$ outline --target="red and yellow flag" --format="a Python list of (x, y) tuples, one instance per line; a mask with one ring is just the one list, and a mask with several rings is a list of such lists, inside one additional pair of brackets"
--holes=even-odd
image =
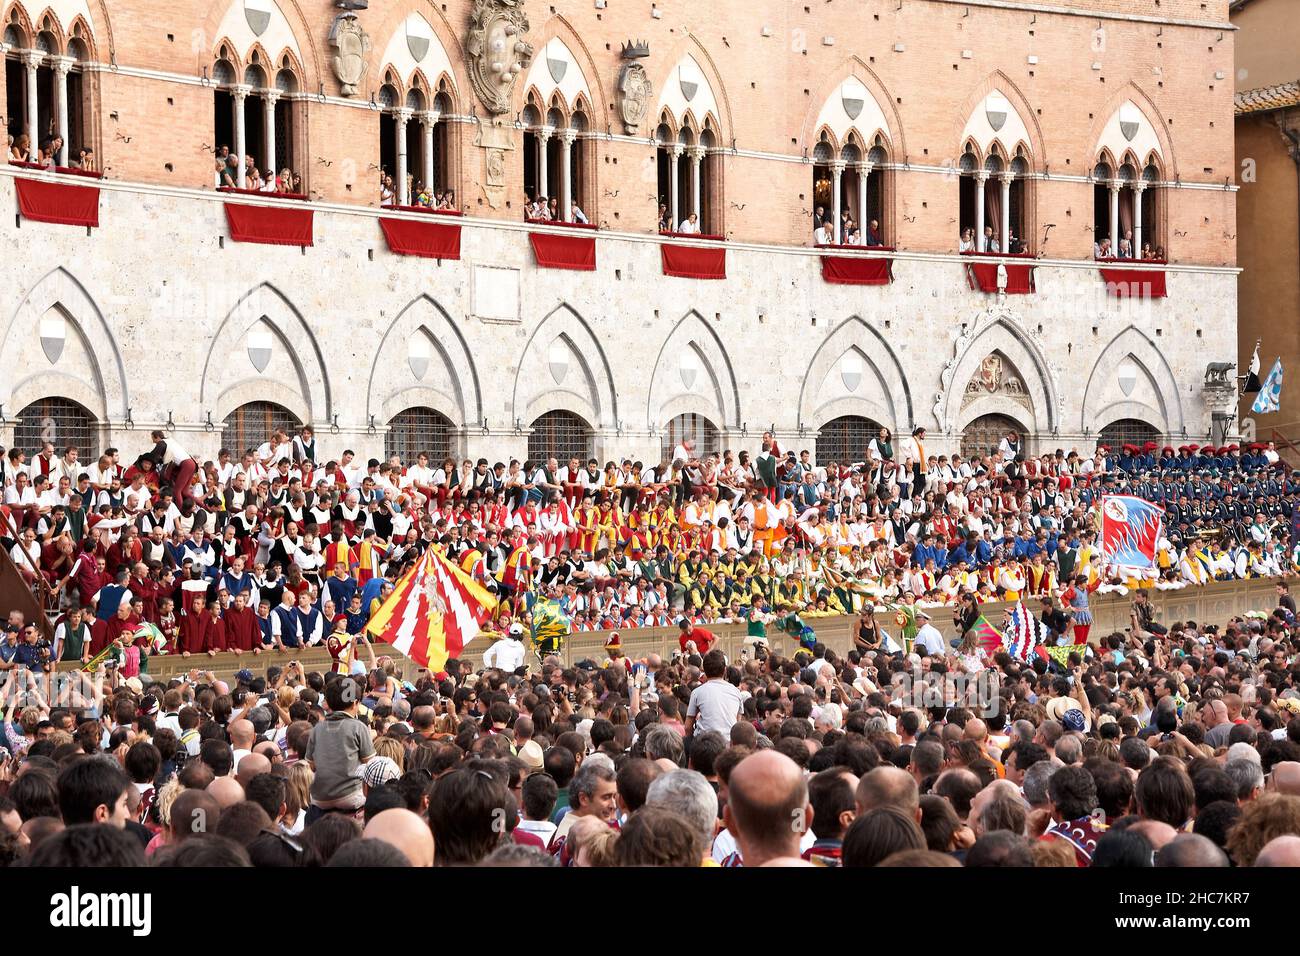
[(431, 671), (441, 671), (449, 658), (457, 657), (479, 632), (479, 626), (495, 609), (496, 601), (490, 593), (434, 548), (430, 548), (423, 557), (396, 585), (393, 592), (368, 623), (365, 630)]

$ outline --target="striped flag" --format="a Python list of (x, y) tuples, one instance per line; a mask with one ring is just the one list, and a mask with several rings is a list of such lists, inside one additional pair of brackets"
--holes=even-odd
[(1035, 648), (1047, 639), (1048, 631), (1046, 625), (1036, 618), (1024, 607), (1023, 603), (1017, 603), (1008, 613), (1007, 624), (1002, 636), (1004, 645), (1012, 657), (1023, 662), (1028, 663)]
[(996, 628), (981, 613), (970, 629), (975, 633), (978, 646), (991, 654), (1002, 644), (1002, 639)]
[(368, 632), (431, 671), (440, 671), (450, 657), (458, 657), (479, 632), (479, 626), (495, 609), (496, 601), (484, 588), (473, 580), (435, 548), (431, 548), (397, 584), (389, 598), (366, 625)]

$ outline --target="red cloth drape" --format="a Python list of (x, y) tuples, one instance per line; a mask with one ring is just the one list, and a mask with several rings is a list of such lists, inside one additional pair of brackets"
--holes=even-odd
[(826, 283), (860, 285), (883, 285), (892, 283), (892, 260), (888, 258), (871, 258), (822, 256), (821, 261), (823, 278)]
[(379, 222), (390, 250), (396, 254), (438, 259), (460, 260), (461, 225), (453, 224), (380, 217)]
[(36, 221), (97, 228), (99, 224), (99, 188), (95, 186), (72, 185), (64, 182), (30, 179), (20, 177), (15, 179), (20, 212), (23, 218)]
[(1145, 270), (1102, 267), (1100, 270), (1102, 279), (1106, 284), (1108, 294), (1121, 298), (1131, 297), (1146, 298), (1167, 298), (1166, 277), (1164, 270)]
[(547, 233), (533, 232), (529, 234), (537, 265), (542, 268), (594, 271), (596, 267), (595, 235), (560, 235)]
[(699, 279), (726, 279), (726, 247), (712, 248), (663, 244), (661, 248), (663, 274), (670, 276)]
[(232, 241), (282, 245), (313, 246), (313, 210), (300, 208), (224, 203)]
[[(967, 262), (968, 280), (972, 289), (977, 288), (982, 292), (991, 293), (998, 293), (998, 262), (993, 262)], [(1005, 262), (1007, 277), (1006, 294), (1028, 294), (1034, 292), (1033, 265)]]

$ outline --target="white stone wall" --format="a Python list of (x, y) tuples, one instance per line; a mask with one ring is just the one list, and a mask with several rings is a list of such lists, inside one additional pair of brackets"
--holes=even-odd
[[(657, 457), (662, 426), (680, 412), (703, 413), (722, 430), (727, 448), (757, 448), (759, 434), (773, 423), (789, 447), (814, 447), (817, 427), (838, 415), (863, 414), (905, 432), (915, 423), (931, 429), (928, 451), (954, 450), (968, 421), (989, 411), (1012, 415), (1031, 435), (1029, 448), (1092, 448), (1101, 427), (1119, 418), (1143, 418), (1174, 439), (1204, 441), (1211, 420), (1200, 391), (1207, 361), (1232, 361), (1236, 347), (1236, 270), (1172, 267), (1167, 299), (1137, 302), (1108, 298), (1093, 263), (1046, 261), (1035, 269), (1036, 295), (1000, 297), (972, 291), (957, 257), (899, 253), (891, 286), (829, 286), (812, 250), (729, 244), (725, 283), (663, 277), (657, 237), (601, 233), (596, 273), (538, 270), (522, 224), (465, 219), (461, 260), (440, 263), (390, 254), (372, 210), (316, 205), (315, 245), (309, 249), (230, 243), (221, 200), (210, 194), (106, 183), (101, 196), (101, 227), (92, 231), (5, 218), (0, 229), (0, 400), (5, 418), (0, 441), (10, 444), (14, 415), (33, 400), (58, 394), (81, 402), (106, 426), (101, 438), (131, 458), (148, 443), (148, 430), (170, 419), (195, 453), (215, 454), (226, 414), (248, 400), (274, 400), (315, 425), (326, 457), (352, 446), (361, 456), (382, 453), (384, 425), (404, 407), (433, 406), (462, 427), (457, 450), (494, 459), (525, 454), (527, 425), (545, 411), (563, 407), (584, 416), (596, 431), (596, 456)], [(964, 393), (984, 358), (995, 351), (1023, 384), (1022, 397)], [(67, 337), (58, 361), (50, 362), (39, 341), (39, 323), (54, 308), (66, 318)], [(0, 171), (0, 208), (16, 209), (12, 175)], [(250, 335), (271, 356), (260, 373), (249, 354)], [(411, 351), (429, 358), (419, 378), (408, 358)]]

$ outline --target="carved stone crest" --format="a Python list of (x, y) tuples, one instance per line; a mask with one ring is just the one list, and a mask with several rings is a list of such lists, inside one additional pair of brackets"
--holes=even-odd
[(341, 86), (341, 93), (345, 96), (357, 95), (359, 85), (364, 78), (368, 68), (368, 54), (371, 48), (371, 39), (361, 26), (355, 13), (345, 12), (338, 15), (334, 20), (329, 37), (329, 44), (335, 51), (332, 61), (333, 70)]
[(625, 63), (619, 78), (619, 104), (621, 116), (627, 134), (635, 134), (646, 114), (653, 87), (644, 68), (638, 63)]
[(509, 111), (511, 93), (518, 74), (530, 65), (534, 47), (523, 39), (529, 28), (529, 22), (523, 7), (523, 0), (474, 0), (466, 46), (470, 59), (469, 69), (472, 86), (487, 110), (497, 117)]

